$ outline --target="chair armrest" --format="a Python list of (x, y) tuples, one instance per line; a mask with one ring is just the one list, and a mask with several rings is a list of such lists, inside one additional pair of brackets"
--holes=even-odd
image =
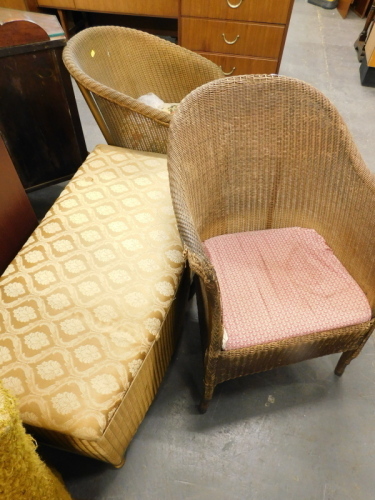
[(375, 315), (375, 176), (367, 169), (362, 160), (356, 159), (352, 169), (351, 179), (337, 179), (338, 183), (345, 181), (345, 185), (328, 211), (329, 220), (325, 219), (326, 229), (324, 236), (336, 255), (361, 287), (368, 299), (372, 310), (372, 314)]

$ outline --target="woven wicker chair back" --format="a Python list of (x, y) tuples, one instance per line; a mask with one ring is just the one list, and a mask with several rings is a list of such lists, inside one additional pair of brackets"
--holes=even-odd
[[(365, 242), (369, 225), (374, 228), (375, 197), (373, 177), (364, 163), (341, 116), (327, 98), (319, 91), (304, 82), (286, 77), (246, 75), (224, 79), (204, 85), (186, 97), (174, 115), (170, 131), (169, 163), (172, 191), (179, 228), (187, 247), (199, 253), (199, 241), (218, 235), (251, 230), (298, 226), (316, 229), (321, 234), (350, 272), (356, 275), (371, 297), (373, 307), (375, 302), (368, 277), (361, 276), (365, 271), (358, 273), (358, 249), (346, 244), (342, 234), (362, 233)], [(367, 214), (358, 212), (355, 206), (358, 196), (367, 208)], [(372, 250), (367, 244), (360, 250), (370, 256)], [(355, 218), (348, 217), (348, 204), (353, 207)], [(353, 198), (348, 199), (348, 188)]]
[(86, 29), (74, 36), (68, 43), (63, 55), (65, 65), (82, 90), (107, 141), (113, 145), (164, 153), (166, 149), (167, 128), (170, 121), (170, 115), (164, 111), (158, 110), (136, 101), (138, 97), (151, 92), (155, 94), (167, 103), (177, 103), (191, 91), (204, 83), (223, 76), (220, 68), (210, 61), (173, 43), (137, 30), (113, 26), (103, 26)]

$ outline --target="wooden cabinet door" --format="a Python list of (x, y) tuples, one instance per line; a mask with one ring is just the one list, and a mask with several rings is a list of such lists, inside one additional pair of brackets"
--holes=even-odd
[[(62, 61), (61, 53), (64, 41), (20, 45), (9, 55), (10, 48), (0, 49), (0, 96), (6, 96), (1, 100), (0, 113), (0, 131), (3, 135), (17, 172), (25, 189), (39, 186), (64, 180), (72, 176), (87, 156), (86, 148), (70, 77)], [(34, 52), (20, 52), (24, 48), (35, 48)]]
[(0, 7), (5, 8), (20, 10), (34, 11), (38, 11), (38, 4), (37, 0), (1, 0), (0, 5)]

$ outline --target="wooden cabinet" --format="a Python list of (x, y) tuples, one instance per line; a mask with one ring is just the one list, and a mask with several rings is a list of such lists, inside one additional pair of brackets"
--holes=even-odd
[(294, 0), (37, 0), (40, 6), (62, 9), (86, 11), (103, 13), (128, 14), (135, 16), (152, 16), (178, 19), (178, 36), (179, 44), (210, 59), (221, 67), (224, 74), (269, 73), (278, 73), (290, 17)]
[(181, 45), (191, 50), (198, 52), (218, 64), (226, 75), (234, 75), (248, 73), (273, 73), (278, 71), (280, 63), (292, 6), (294, 0), (207, 0), (203, 2), (199, 0), (181, 0), (181, 17), (179, 25), (179, 37)]
[[(16, 11), (11, 11), (11, 19), (18, 15), (18, 20), (6, 22), (9, 12), (4, 8), (0, 12), (0, 130), (17, 172), (25, 189), (37, 188), (43, 185), (52, 184), (71, 177), (87, 156), (87, 151), (70, 77), (62, 61), (62, 52), (65, 42), (61, 27), (53, 15), (24, 13), (24, 18)], [(53, 20), (57, 25), (51, 32), (51, 37), (47, 32)]]

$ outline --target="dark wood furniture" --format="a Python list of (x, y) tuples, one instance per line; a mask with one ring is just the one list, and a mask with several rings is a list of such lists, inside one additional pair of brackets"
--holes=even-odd
[(356, 14), (363, 18), (364, 17), (368, 14), (369, 9), (372, 2), (372, 0), (355, 0), (353, 3), (353, 9)]
[(20, 249), (37, 225), (37, 220), (30, 203), (12, 163), (10, 156), (0, 134), (0, 276)]
[(362, 86), (375, 87), (375, 67), (373, 67), (369, 66), (365, 56), (364, 57), (360, 66), (359, 72), (360, 74), (360, 78), (361, 84)]
[[(62, 50), (66, 41), (61, 27), (54, 16), (13, 11), (13, 17), (10, 17), (8, 9), (0, 9), (0, 22), (5, 19), (5, 23), (0, 25), (0, 100), (0, 129), (13, 162), (25, 189), (32, 189), (64, 180), (70, 178), (85, 159), (87, 152), (70, 77), (62, 62)], [(58, 29), (51, 29), (51, 17), (57, 23)]]
[(337, 8), (342, 17), (345, 19), (351, 7), (356, 14), (361, 17), (366, 17), (369, 11), (371, 4), (372, 0), (339, 0), (338, 6)]

